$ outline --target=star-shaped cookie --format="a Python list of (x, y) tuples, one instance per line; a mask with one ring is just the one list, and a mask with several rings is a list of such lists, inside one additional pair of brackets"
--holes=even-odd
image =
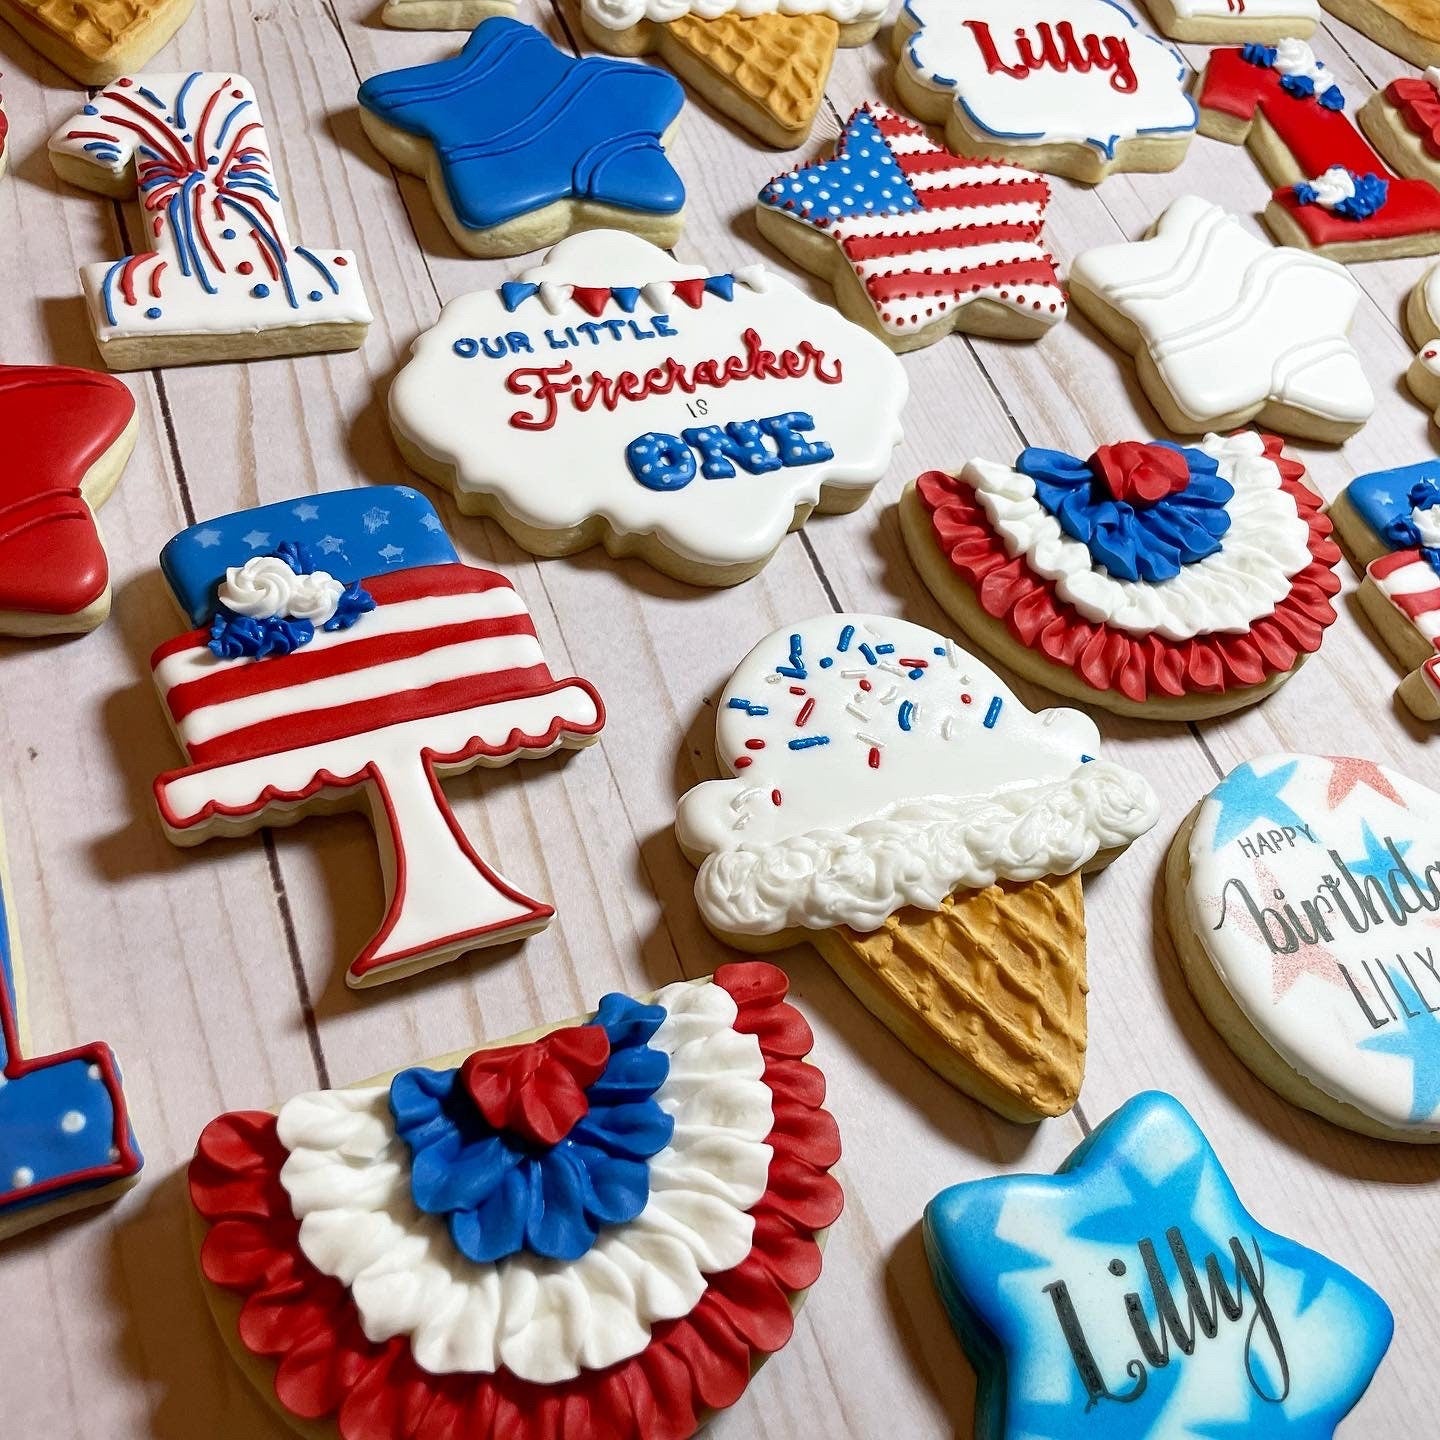
[(478, 25), (458, 55), (434, 63), (374, 76), (359, 89), (362, 125), (377, 148), (397, 166), (426, 178), (443, 220), (461, 249), (480, 257), (510, 256), (547, 246), (578, 230), (609, 227), (628, 230), (665, 248), (677, 241), (683, 224), (684, 185), (664, 149), (684, 102), (682, 86), (664, 71), (601, 57), (574, 58), (561, 52), (540, 31), (509, 18), (497, 16)]
[(79, 368), (0, 366), (0, 559), (0, 634), (32, 636), (89, 631), (102, 623), (110, 609), (109, 569), (93, 513), (113, 491), (135, 442), (137, 409), (129, 389), (118, 380)]
[(1208, 1141), (1186, 1110), (1168, 1094), (1149, 1092), (1131, 1099), (1078, 1148), (1055, 1176), (1006, 1176), (958, 1185), (940, 1194), (925, 1210), (923, 1233), (938, 1289), (978, 1374), (977, 1440), (1207, 1440), (1218, 1435), (1240, 1440), (1331, 1440), (1336, 1426), (1361, 1398), (1391, 1340), (1394, 1320), (1385, 1302), (1369, 1286), (1317, 1251), (1267, 1230), (1246, 1210)]

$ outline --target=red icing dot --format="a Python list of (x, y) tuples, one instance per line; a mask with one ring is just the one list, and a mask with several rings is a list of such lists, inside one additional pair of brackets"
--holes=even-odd
[(117, 85), (122, 88), (131, 88), (134, 84), (134, 80), (128, 77), (124, 77), (117, 80)]
[(248, 261), (242, 261), (237, 264), (237, 272), (245, 276), (253, 272), (253, 262)]
[(348, 263), (347, 259), (343, 256), (335, 256), (333, 260), (333, 264), (340, 267), (345, 267)]

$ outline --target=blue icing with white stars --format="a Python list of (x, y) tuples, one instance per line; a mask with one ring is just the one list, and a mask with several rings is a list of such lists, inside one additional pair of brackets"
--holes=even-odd
[(817, 161), (768, 182), (759, 193), (759, 202), (773, 206), (794, 206), (805, 220), (816, 221), (874, 214), (900, 214), (924, 209), (880, 132), (871, 113), (863, 107), (850, 116), (833, 160)]
[(455, 214), (468, 229), (491, 228), (559, 201), (586, 200), (652, 214), (671, 215), (684, 207), (684, 185), (663, 149), (662, 138), (683, 107), (684, 93), (679, 82), (662, 70), (603, 57), (574, 58), (561, 52), (539, 30), (506, 17), (492, 17), (475, 28), (459, 55), (426, 65), (380, 74), (364, 82), (359, 91), (360, 106), (383, 122), (432, 143)]
[(274, 503), (201, 522), (178, 533), (161, 551), (160, 566), (177, 604), (195, 625), (208, 625), (214, 612), (216, 591), (229, 569), (275, 551), (284, 541), (304, 546), (320, 568), (346, 585), (389, 571), (456, 562), (459, 558), (430, 500), (409, 487), (387, 486), (328, 492)]
[(976, 1440), (1212, 1440), (1331, 1439), (1336, 1426), (1361, 1398), (1392, 1339), (1393, 1317), (1379, 1294), (1326, 1256), (1262, 1227), (1243, 1206), (1214, 1151), (1188, 1112), (1171, 1095), (1151, 1092), (1136, 1096), (1094, 1131), (1054, 1176), (1006, 1176), (954, 1186), (927, 1205), (922, 1229), (937, 1286), (978, 1375)]
[(1409, 523), (1414, 508), (1431, 508), (1440, 498), (1440, 459), (1431, 459), (1407, 466), (1364, 474), (1351, 481), (1343, 493), (1350, 504), (1378, 540), (1391, 549), (1409, 548), (1410, 543), (1402, 538), (1398, 544), (1391, 537), (1391, 526)]

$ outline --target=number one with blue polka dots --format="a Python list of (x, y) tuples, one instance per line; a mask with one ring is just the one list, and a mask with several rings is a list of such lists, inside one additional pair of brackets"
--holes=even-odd
[(142, 1161), (130, 1126), (116, 1060), (107, 1045), (97, 1042), (47, 1056), (26, 1058), (23, 1052), (21, 969), (6, 870), (0, 849), (0, 1238), (26, 1228), (58, 1212), (102, 1201), (137, 1177)]

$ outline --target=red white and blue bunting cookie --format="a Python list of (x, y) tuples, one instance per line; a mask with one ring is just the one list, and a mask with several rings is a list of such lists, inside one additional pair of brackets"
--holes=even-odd
[(683, 1440), (744, 1391), (754, 1368), (791, 1338), (794, 1310), (822, 1268), (818, 1236), (838, 1218), (844, 1197), (828, 1171), (840, 1158), (839, 1130), (824, 1108), (825, 1077), (805, 1059), (813, 1043), (808, 1023), (787, 1001), (784, 973), (766, 963), (727, 964), (708, 980), (671, 984), (644, 1002), (609, 994), (592, 1019), (348, 1089), (302, 1094), (273, 1113), (227, 1113), (206, 1127), (189, 1170), (190, 1197), (206, 1228), (199, 1264), (208, 1283), (242, 1305), (216, 1306), (231, 1349), (269, 1379), (284, 1413), (308, 1434), (337, 1433), (346, 1440), (556, 1440)]
[(757, 217), (761, 233), (794, 260), (832, 282), (841, 310), (901, 352), (927, 345), (956, 330), (1018, 338), (1037, 338), (1066, 317), (1066, 300), (1053, 259), (1040, 243), (1051, 190), (1044, 176), (1003, 161), (962, 158), (932, 141), (923, 127), (874, 101), (852, 112), (831, 160), (814, 161), (772, 179), (758, 194)]
[(921, 476), (902, 500), (902, 520), (909, 549), (931, 590), (969, 634), (1018, 672), (1059, 692), (1123, 713), (1178, 719), (1223, 713), (1253, 703), (1283, 683), (1318, 645), (1335, 616), (1338, 551), (1320, 499), (1304, 482), (1304, 466), (1284, 455), (1279, 439), (1248, 430), (1183, 447), (1167, 442), (1124, 442), (1102, 447), (1088, 459), (1031, 447), (1012, 466), (976, 459), (955, 476), (934, 470)]

